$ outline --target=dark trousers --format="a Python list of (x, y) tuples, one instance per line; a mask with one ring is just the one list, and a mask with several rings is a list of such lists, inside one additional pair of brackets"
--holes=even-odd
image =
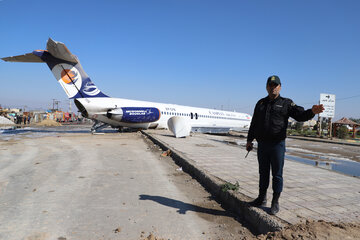
[(258, 158), (260, 179), (259, 182), (259, 188), (260, 192), (265, 192), (269, 186), (270, 172), (270, 167), (272, 174), (272, 187), (274, 193), (281, 193), (283, 189), (283, 171), (285, 151), (285, 139), (283, 141), (271, 143), (272, 142), (258, 142), (258, 147), (257, 154)]

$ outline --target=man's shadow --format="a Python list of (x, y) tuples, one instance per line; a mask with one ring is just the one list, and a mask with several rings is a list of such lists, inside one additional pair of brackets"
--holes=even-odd
[(192, 211), (201, 213), (212, 214), (210, 215), (226, 216), (233, 217), (232, 214), (226, 211), (220, 210), (212, 209), (201, 207), (191, 204), (185, 203), (181, 201), (168, 198), (159, 196), (153, 196), (149, 195), (141, 194), (139, 199), (142, 200), (150, 200), (166, 206), (178, 209), (177, 212), (180, 214), (186, 214), (187, 211)]

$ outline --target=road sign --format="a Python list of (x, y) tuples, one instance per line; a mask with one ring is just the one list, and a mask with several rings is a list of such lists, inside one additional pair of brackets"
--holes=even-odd
[(320, 104), (324, 104), (323, 105), (325, 109), (319, 116), (321, 117), (330, 118), (334, 118), (335, 114), (335, 95), (333, 94), (322, 94), (324, 93), (320, 94)]

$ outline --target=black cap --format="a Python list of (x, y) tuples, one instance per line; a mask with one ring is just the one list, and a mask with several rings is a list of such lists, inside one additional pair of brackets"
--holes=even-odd
[(267, 85), (271, 83), (274, 83), (278, 85), (281, 85), (280, 78), (278, 76), (274, 75), (270, 76), (267, 80)]

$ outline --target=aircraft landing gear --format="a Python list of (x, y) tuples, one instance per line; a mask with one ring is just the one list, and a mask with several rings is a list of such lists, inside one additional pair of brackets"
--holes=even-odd
[(97, 131), (107, 127), (109, 126), (109, 124), (103, 123), (96, 120), (95, 120), (93, 125), (91, 129), (91, 130), (92, 133), (96, 133)]

